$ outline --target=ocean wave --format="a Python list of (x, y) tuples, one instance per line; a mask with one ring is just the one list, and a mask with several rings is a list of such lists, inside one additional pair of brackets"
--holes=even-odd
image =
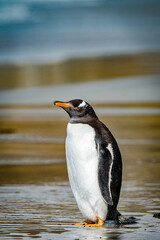
[(159, 31), (160, 19), (158, 9), (160, 4), (155, 0), (153, 0), (151, 6), (151, 0), (144, 4), (144, 0), (140, 1), (136, 0), (131, 5), (129, 0), (117, 0), (115, 5), (114, 1), (90, 0), (13, 0), (4, 0), (0, 2), (0, 64), (9, 64), (40, 63), (59, 62), (68, 59), (73, 58), (103, 55), (120, 54), (140, 52), (157, 51), (160, 49), (160, 35)]
[(28, 7), (24, 4), (11, 4), (13, 5), (8, 4), (8, 5), (1, 6), (0, 11), (0, 18), (1, 24), (3, 24), (11, 22), (13, 23), (14, 22), (18, 22), (23, 21), (27, 19), (29, 19), (30, 15)]

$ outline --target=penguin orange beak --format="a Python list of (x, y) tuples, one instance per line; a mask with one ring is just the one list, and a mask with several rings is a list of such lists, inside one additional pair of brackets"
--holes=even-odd
[(56, 101), (55, 100), (54, 105), (61, 107), (72, 107), (70, 105), (63, 102), (60, 102)]

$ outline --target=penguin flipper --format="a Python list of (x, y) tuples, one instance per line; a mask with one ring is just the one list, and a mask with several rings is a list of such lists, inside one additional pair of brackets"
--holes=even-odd
[(113, 205), (113, 203), (111, 191), (111, 185), (110, 187), (111, 181), (111, 170), (113, 162), (112, 156), (110, 152), (107, 148), (106, 144), (98, 144), (98, 154), (99, 158), (98, 171), (98, 179), (99, 185), (101, 192), (102, 195), (104, 199), (109, 205)]

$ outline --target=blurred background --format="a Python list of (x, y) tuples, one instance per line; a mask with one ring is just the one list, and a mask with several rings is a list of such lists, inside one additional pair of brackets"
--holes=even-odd
[[(160, 16), (160, 0), (10, 0), (0, 0), (0, 184), (1, 236), (14, 238), (35, 237), (42, 237), (49, 239), (51, 232), (54, 239), (75, 239), (77, 236), (70, 224), (82, 218), (78, 210), (69, 186), (65, 161), (65, 151), (64, 146), (68, 117), (64, 111), (53, 106), (54, 100), (68, 101), (75, 98), (81, 98), (92, 104), (101, 120), (107, 125), (117, 140), (121, 150), (123, 159), (123, 182), (121, 198), (119, 208), (122, 213), (135, 216), (141, 219), (140, 223), (128, 231), (127, 227), (119, 230), (114, 236), (110, 235), (112, 239), (123, 239), (123, 233), (127, 233), (127, 239), (136, 238), (140, 231), (142, 239), (146, 239), (146, 231), (149, 240), (154, 235), (154, 239), (158, 239), (158, 220), (153, 220), (152, 216), (155, 211), (159, 211), (160, 155)], [(81, 238), (90, 239), (87, 232), (81, 231)], [(103, 238), (107, 236), (105, 229), (96, 236)], [(150, 227), (149, 222), (153, 223)]]
[(160, 19), (159, 12), (160, 4), (158, 0), (145, 0), (137, 1), (117, 0), (113, 1), (109, 0), (59, 0), (48, 0), (44, 1), (40, 0), (1, 0), (0, 7), (0, 89), (13, 89), (22, 87), (56, 85), (54, 84), (71, 83), (103, 79), (107, 79), (128, 76), (155, 74), (159, 73), (160, 27)]

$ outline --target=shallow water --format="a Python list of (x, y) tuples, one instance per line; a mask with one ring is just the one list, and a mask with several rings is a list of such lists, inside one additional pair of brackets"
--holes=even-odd
[[(13, 239), (24, 238), (34, 238), (55, 239), (137, 239), (138, 235), (142, 239), (151, 239), (151, 235), (155, 239), (159, 239), (159, 220), (152, 217), (152, 212), (157, 210), (156, 206), (159, 200), (155, 198), (155, 193), (158, 189), (159, 186), (155, 184), (151, 185), (145, 184), (142, 188), (141, 184), (137, 184), (133, 181), (125, 181), (123, 188), (121, 201), (119, 209), (127, 216), (134, 215), (139, 219), (137, 224), (121, 226), (105, 226), (99, 229), (93, 228), (87, 228), (72, 225), (73, 223), (82, 219), (81, 215), (78, 210), (72, 195), (69, 184), (66, 180), (38, 185), (36, 184), (17, 184), (2, 186), (0, 190), (1, 192), (1, 201), (3, 201), (2, 208), (3, 210), (1, 214), (1, 236)], [(148, 198), (144, 197), (148, 194), (148, 190), (150, 193)]]
[(160, 230), (159, 219), (153, 218), (153, 214), (160, 211), (160, 194), (159, 190), (160, 184), (160, 179), (159, 175), (160, 169), (159, 149), (160, 144), (159, 131), (160, 116), (156, 114), (154, 115), (123, 115), (123, 110), (121, 115), (100, 115), (100, 119), (109, 127), (115, 136), (119, 144), (123, 158), (123, 182), (119, 207), (119, 211), (125, 216), (135, 216), (138, 220), (136, 224), (119, 226), (105, 226), (101, 228), (85, 228), (81, 226), (74, 226), (73, 223), (83, 220), (82, 216), (77, 207), (69, 185), (66, 168), (64, 148), (65, 130), (68, 118), (64, 116), (58, 122), (58, 115), (50, 120), (51, 115), (46, 116), (46, 121), (43, 117), (39, 119), (40, 115), (35, 115), (34, 120), (28, 117), (27, 120), (18, 116), (8, 119), (4, 116), (0, 123), (0, 152), (0, 224), (0, 239), (30, 239), (34, 238), (53, 239), (159, 239)]

